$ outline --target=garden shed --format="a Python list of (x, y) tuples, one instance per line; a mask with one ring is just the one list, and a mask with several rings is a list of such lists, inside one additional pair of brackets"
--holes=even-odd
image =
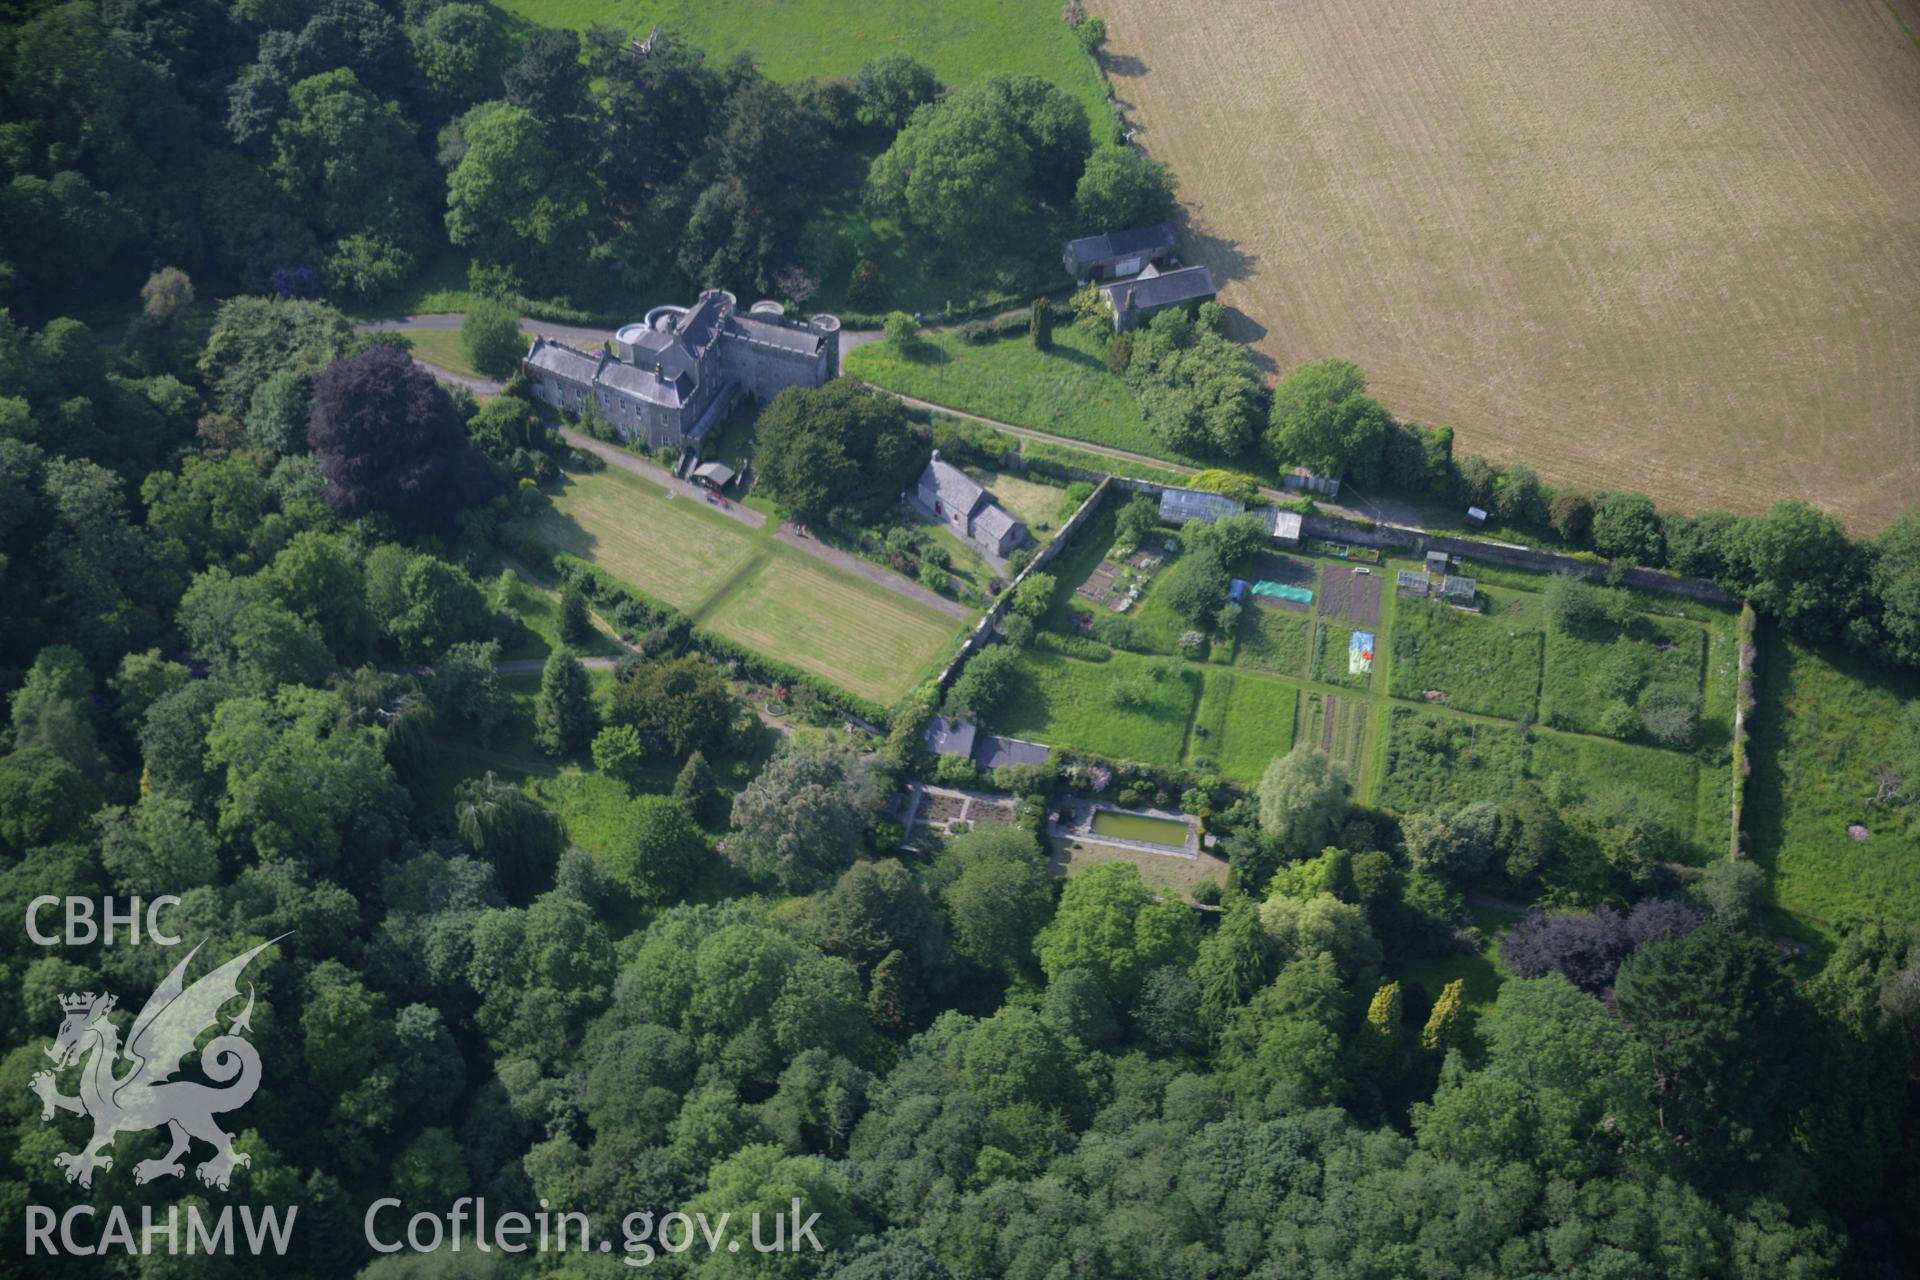
[(1268, 517), (1270, 537), (1284, 547), (1299, 547), (1303, 530), (1303, 518), (1300, 514), (1276, 508), (1269, 508)]
[(712, 490), (718, 491), (723, 489), (734, 480), (736, 473), (732, 468), (718, 461), (710, 461), (695, 467), (691, 473), (694, 479)]

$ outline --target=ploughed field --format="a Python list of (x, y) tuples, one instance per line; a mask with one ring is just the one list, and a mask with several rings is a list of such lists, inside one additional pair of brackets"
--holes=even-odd
[(1554, 483), (1643, 490), (1675, 508), (1752, 510), (1789, 495), (1818, 501), (1860, 533), (1879, 527), (1920, 488), (1920, 168), (1920, 51), (1890, 9), (1920, 31), (1913, 0), (1503, 0), (1410, 4), (1387, 0), (1094, 0), (1110, 31), (1108, 70), (1141, 145), (1174, 169), (1193, 224), (1186, 254), (1212, 266), (1240, 329), (1279, 370), (1333, 354), (1356, 360), (1387, 407), (1408, 420), (1456, 427), (1456, 452), (1529, 463)]

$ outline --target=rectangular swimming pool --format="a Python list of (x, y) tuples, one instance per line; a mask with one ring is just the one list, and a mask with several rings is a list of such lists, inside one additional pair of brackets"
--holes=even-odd
[(1094, 833), (1122, 839), (1139, 841), (1184, 850), (1188, 838), (1189, 828), (1187, 823), (1177, 820), (1114, 812), (1102, 809), (1094, 814), (1091, 827)]

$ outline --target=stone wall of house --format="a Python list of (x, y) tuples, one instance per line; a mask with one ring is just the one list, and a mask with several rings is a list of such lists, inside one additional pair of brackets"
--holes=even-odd
[(992, 604), (973, 632), (968, 635), (957, 652), (940, 674), (938, 684), (944, 692), (970, 657), (993, 640), (999, 624), (1010, 606), (1015, 590), (1029, 575), (1040, 572), (1063, 550), (1103, 503), (1109, 491), (1119, 485), (1138, 484), (1108, 476), (1097, 485), (1092, 493), (1063, 525), (1053, 539), (1039, 549), (1031, 560)]
[(818, 387), (831, 378), (828, 350), (832, 343), (823, 344), (822, 352), (810, 356), (758, 345), (729, 335), (721, 340), (719, 356), (726, 375), (756, 399), (764, 403), (791, 386)]

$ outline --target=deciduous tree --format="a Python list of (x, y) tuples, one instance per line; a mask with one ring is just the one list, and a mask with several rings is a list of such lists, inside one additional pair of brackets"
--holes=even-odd
[(393, 347), (376, 346), (356, 356), (335, 361), (316, 376), (308, 438), (326, 479), (325, 498), (335, 514), (345, 519), (382, 512), (403, 530), (418, 531), (445, 526), (466, 507), (491, 495), (497, 485), (483, 458), (468, 439), (450, 398), (432, 377)]

